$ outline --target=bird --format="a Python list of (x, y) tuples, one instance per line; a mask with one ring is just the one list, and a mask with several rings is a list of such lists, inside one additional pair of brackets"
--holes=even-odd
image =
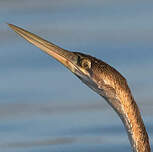
[(18, 34), (29, 42), (36, 46), (62, 64), (67, 68), (75, 75), (85, 84), (90, 88), (97, 93), (107, 101), (110, 106), (114, 109), (120, 118), (124, 125), (131, 145), (131, 150), (134, 152), (150, 152), (151, 150), (149, 142), (149, 138), (139, 109), (137, 105), (129, 87), (126, 79), (114, 68), (105, 62), (92, 56), (79, 52), (75, 52), (69, 51), (58, 46), (24, 29), (12, 24), (7, 25)]

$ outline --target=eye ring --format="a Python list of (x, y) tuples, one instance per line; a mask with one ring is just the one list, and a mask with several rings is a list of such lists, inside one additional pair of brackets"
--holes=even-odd
[(91, 61), (89, 59), (85, 58), (81, 60), (80, 59), (80, 64), (82, 68), (86, 69), (90, 69), (91, 67)]

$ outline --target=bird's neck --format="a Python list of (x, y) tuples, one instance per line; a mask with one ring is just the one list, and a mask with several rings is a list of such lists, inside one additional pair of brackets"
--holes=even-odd
[(151, 151), (150, 148), (148, 135), (145, 128), (139, 109), (135, 101), (127, 84), (126, 81), (122, 81), (122, 85), (116, 83), (113, 87), (113, 83), (110, 85), (101, 85), (102, 87), (102, 91), (99, 91), (99, 94), (107, 100), (108, 102), (118, 114), (123, 122), (124, 125), (128, 134), (129, 139), (134, 152), (149, 152)]
[[(108, 102), (118, 114), (123, 122), (124, 125), (128, 134), (129, 139), (134, 152), (149, 152), (151, 151), (150, 148), (148, 135), (145, 128), (139, 109), (133, 97), (125, 79), (120, 75), (119, 77), (118, 77), (109, 78), (109, 81), (105, 81), (110, 83), (105, 84), (104, 82), (100, 81), (97, 82), (99, 90), (94, 90), (107, 100)], [(105, 80), (107, 80), (106, 77)]]
[(150, 148), (148, 135), (145, 128), (139, 109), (135, 101), (132, 96), (131, 97), (125, 98), (124, 99), (126, 100), (122, 101), (122, 113), (121, 115), (119, 114), (124, 124), (127, 131), (130, 142), (134, 152), (149, 152), (151, 151)]

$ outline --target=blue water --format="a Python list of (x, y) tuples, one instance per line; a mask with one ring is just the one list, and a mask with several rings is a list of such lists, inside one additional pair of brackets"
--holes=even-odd
[(134, 96), (139, 106), (150, 138), (150, 142), (153, 148), (153, 72), (153, 16), (152, 1), (131, 0), (127, 1), (116, 0), (102, 1), (96, 0), (92, 1), (88, 0), (80, 1), (82, 0), (65, 0), (61, 1), (53, 0), (36, 0), (24, 0), (20, 1), (16, 0), (11, 1), (7, 0), (0, 0), (0, 142), (0, 151), (7, 152), (52, 152), (87, 152), (116, 151), (123, 151), (130, 152), (131, 150), (127, 135), (119, 118), (106, 102), (105, 100), (100, 97), (81, 82), (59, 63), (50, 57), (43, 53), (37, 48), (28, 43), (9, 29), (5, 22), (13, 23), (37, 34), (62, 47), (69, 50), (83, 52), (98, 57), (113, 66), (123, 74), (127, 79)]

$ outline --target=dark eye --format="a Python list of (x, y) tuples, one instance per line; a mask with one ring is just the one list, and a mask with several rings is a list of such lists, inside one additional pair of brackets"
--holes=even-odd
[(81, 60), (80, 63), (81, 67), (85, 69), (90, 69), (91, 67), (91, 61), (88, 59), (85, 58)]

